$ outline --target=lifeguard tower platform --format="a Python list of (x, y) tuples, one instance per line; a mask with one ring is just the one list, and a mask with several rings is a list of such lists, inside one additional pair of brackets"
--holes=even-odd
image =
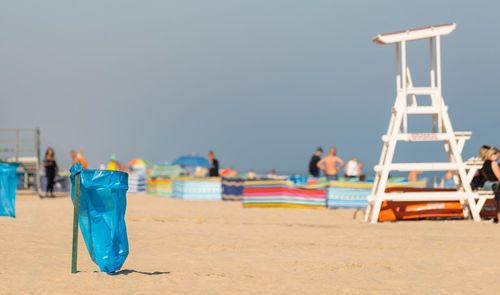
[[(469, 210), (475, 222), (480, 220), (480, 212), (486, 200), (493, 197), (492, 193), (473, 192), (470, 185), (471, 181), (478, 166), (470, 166), (465, 164), (461, 155), (466, 140), (470, 139), (471, 132), (458, 132), (454, 131), (442, 94), (441, 69), (441, 36), (448, 35), (456, 29), (456, 23), (451, 23), (377, 35), (372, 39), (375, 43), (383, 45), (395, 43), (396, 55), (396, 98), (387, 132), (382, 138), (383, 146), (379, 162), (374, 169), (376, 173), (373, 187), (369, 197), (365, 217), (365, 221), (377, 222), (383, 201), (461, 201), (465, 216), (469, 216)], [(453, 171), (457, 191), (445, 192), (441, 191), (431, 192), (401, 192), (387, 193), (385, 190), (390, 171)], [(397, 143), (401, 141), (411, 142), (434, 141), (442, 141), (447, 155), (448, 162), (409, 163), (392, 163)], [(430, 47), (430, 84), (425, 87), (415, 87), (412, 82), (409, 68), (407, 64), (407, 41), (428, 40)], [(432, 115), (433, 129), (431, 133), (408, 133), (408, 115)], [(430, 105), (418, 104), (421, 96), (430, 97)]]

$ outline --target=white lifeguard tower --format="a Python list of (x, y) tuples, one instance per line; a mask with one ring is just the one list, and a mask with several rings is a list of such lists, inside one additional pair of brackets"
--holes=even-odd
[[(471, 136), (471, 132), (454, 132), (442, 95), (440, 37), (449, 34), (456, 29), (456, 23), (451, 23), (377, 35), (373, 40), (376, 44), (395, 44), (396, 52), (396, 87), (397, 93), (387, 133), (382, 137), (383, 147), (378, 165), (374, 168), (376, 174), (373, 187), (368, 200), (365, 221), (377, 222), (383, 201), (440, 201), (457, 200), (461, 202), (464, 210), (464, 216), (468, 216), (467, 205), (474, 220), (480, 221), (479, 214), (487, 198), (492, 198), (491, 194), (471, 191), (470, 183), (478, 166), (467, 166), (462, 159), (461, 153), (465, 143)], [(448, 171), (453, 170), (457, 191), (445, 192), (441, 191), (433, 192), (401, 192), (385, 193), (386, 186), (390, 171)], [(414, 142), (429, 141), (443, 141), (449, 162), (419, 163), (392, 163), (396, 145), (400, 141)], [(409, 68), (407, 65), (406, 46), (407, 41), (428, 39), (430, 43), (430, 85), (426, 87), (414, 87), (412, 81)], [(433, 133), (408, 133), (408, 115), (432, 115)], [(419, 105), (418, 96), (430, 96), (431, 105)]]

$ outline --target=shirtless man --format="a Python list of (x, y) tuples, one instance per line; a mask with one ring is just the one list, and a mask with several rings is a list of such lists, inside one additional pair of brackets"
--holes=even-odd
[(344, 166), (344, 161), (340, 158), (336, 156), (336, 149), (334, 148), (330, 148), (329, 154), (320, 160), (317, 165), (321, 170), (323, 170), (326, 177), (328, 181), (335, 180), (339, 179), (337, 174), (340, 169)]

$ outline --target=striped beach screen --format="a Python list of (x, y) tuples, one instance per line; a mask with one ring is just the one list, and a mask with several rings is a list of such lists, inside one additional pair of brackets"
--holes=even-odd
[(222, 200), (222, 195), (221, 178), (217, 177), (198, 178), (194, 177), (176, 177), (172, 179), (172, 197), (180, 199), (189, 200)]
[(293, 182), (284, 180), (247, 180), (245, 183), (243, 193), (243, 207), (276, 207), (299, 208), (326, 208), (326, 192), (324, 186), (319, 185), (311, 186), (296, 186)]
[(242, 201), (243, 199), (243, 192), (245, 180), (240, 178), (232, 178), (224, 177), (221, 179), (222, 187), (222, 200), (227, 201)]
[[(332, 181), (328, 183), (327, 192), (327, 208), (366, 208), (368, 203), (366, 199), (371, 192), (373, 182), (347, 181)], [(426, 180), (414, 182), (402, 181), (399, 179), (392, 181), (387, 184), (387, 188), (402, 187), (415, 187), (420, 188), (425, 187), (427, 184)]]
[(148, 178), (146, 181), (146, 192), (149, 194), (159, 195), (161, 196), (170, 197), (172, 193), (172, 180), (168, 179), (158, 178)]

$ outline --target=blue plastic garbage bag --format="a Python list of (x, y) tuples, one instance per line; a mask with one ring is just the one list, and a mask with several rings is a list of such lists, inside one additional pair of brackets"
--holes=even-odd
[(120, 171), (98, 170), (82, 169), (81, 163), (76, 163), (70, 168), (72, 185), (71, 192), (72, 200), (74, 200), (75, 175), (81, 170), (79, 219), (79, 223), (82, 234), (91, 258), (99, 267), (102, 272), (113, 272), (120, 269), (128, 256), (129, 248), (125, 222), (124, 218), (126, 207), (126, 192), (128, 188), (128, 174)]
[(15, 217), (15, 204), (17, 184), (17, 178), (16, 171), (19, 166), (19, 163), (0, 163), (0, 216), (6, 216)]

